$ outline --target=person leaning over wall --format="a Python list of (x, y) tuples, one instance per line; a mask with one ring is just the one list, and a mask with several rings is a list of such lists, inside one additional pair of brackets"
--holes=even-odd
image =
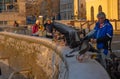
[(92, 37), (90, 41), (93, 43), (96, 43), (97, 50), (98, 49), (101, 53), (100, 52), (101, 56), (101, 63), (106, 69), (106, 61), (105, 61), (108, 56), (109, 58), (109, 44), (108, 44), (110, 40), (111, 42), (113, 35), (113, 27), (111, 23), (110, 23), (108, 19), (106, 19), (106, 16), (104, 12), (99, 12), (97, 15), (97, 17), (98, 21), (96, 23), (93, 32), (94, 30), (93, 34), (89, 35)]

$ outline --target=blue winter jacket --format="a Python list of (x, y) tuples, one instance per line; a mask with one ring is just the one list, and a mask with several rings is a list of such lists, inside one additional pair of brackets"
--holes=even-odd
[(101, 23), (97, 22), (94, 28), (95, 32), (94, 33), (93, 38), (97, 39), (97, 48), (100, 49), (104, 49), (104, 54), (106, 54), (107, 56), (108, 50), (108, 40), (109, 42), (112, 38), (113, 34), (113, 28), (110, 22), (108, 22), (110, 21), (106, 19), (104, 22), (103, 26), (104, 27), (100, 28), (100, 24)]

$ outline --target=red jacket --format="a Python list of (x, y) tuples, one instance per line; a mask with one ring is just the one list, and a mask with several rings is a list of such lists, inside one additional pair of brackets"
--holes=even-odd
[(36, 24), (32, 26), (32, 33), (34, 33), (38, 32), (39, 28), (40, 27)]

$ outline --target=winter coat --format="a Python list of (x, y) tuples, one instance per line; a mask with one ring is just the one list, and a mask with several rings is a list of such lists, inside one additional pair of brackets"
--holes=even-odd
[(97, 38), (97, 48), (100, 49), (105, 49), (104, 53), (107, 54), (108, 52), (108, 41), (110, 41), (112, 39), (113, 35), (113, 28), (110, 22), (108, 21), (110, 20), (105, 19), (105, 20), (102, 27), (100, 29), (100, 24), (101, 23), (97, 22), (94, 29), (95, 30), (94, 37), (96, 40)]
[(40, 27), (36, 24), (32, 26), (32, 32), (33, 34), (37, 32), (38, 32), (39, 28)]
[(53, 23), (48, 24), (47, 22), (45, 25), (44, 23), (44, 27), (46, 31), (46, 32), (51, 33), (53, 33), (53, 29), (54, 27)]

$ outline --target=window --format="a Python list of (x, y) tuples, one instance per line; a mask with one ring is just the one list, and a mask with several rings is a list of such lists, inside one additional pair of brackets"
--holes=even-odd
[(103, 6), (99, 5), (98, 10), (98, 12), (102, 12), (102, 7)]
[(17, 2), (17, 0), (4, 0), (4, 4), (3, 2), (1, 6), (2, 6), (1, 12), (2, 11), (7, 11), (11, 12), (16, 11), (14, 12), (18, 11), (18, 4), (17, 4), (13, 2)]
[(92, 5), (91, 10), (91, 21), (94, 21), (94, 7)]
[(11, 5), (7, 5), (7, 9), (13, 9), (14, 7), (14, 5), (10, 4)]
[(1, 25), (5, 24), (6, 26), (7, 22), (8, 21), (0, 21), (0, 25)]
[(81, 4), (81, 8), (83, 8), (83, 4)]
[(17, 2), (17, 0), (14, 0), (14, 2)]

